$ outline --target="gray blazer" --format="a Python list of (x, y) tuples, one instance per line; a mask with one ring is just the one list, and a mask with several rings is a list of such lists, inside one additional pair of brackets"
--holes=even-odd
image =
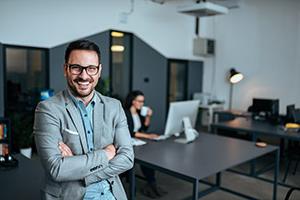
[[(87, 143), (84, 128), (80, 114), (72, 100), (67, 90), (66, 90), (45, 101), (40, 102), (37, 107), (35, 113), (34, 134), (38, 152), (46, 174), (45, 181), (42, 187), (42, 199), (66, 199), (75, 200), (83, 199), (87, 185), (103, 180), (108, 180), (111, 186), (113, 194), (117, 200), (122, 200), (127, 199), (121, 181), (117, 175), (133, 167), (134, 157), (133, 149), (131, 143), (125, 114), (119, 101), (112, 98), (106, 97), (97, 92), (98, 97), (94, 109), (94, 151), (89, 153), (87, 147)], [(62, 157), (57, 144), (62, 141), (69, 146), (75, 156)], [(114, 144), (117, 150), (116, 156), (109, 162), (103, 148), (110, 144)]]

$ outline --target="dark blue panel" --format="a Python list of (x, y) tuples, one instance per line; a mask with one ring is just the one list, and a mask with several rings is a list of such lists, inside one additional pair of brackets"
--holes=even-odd
[(133, 84), (132, 86), (133, 90), (139, 89), (144, 92), (146, 101), (145, 104), (153, 108), (153, 116), (150, 131), (154, 131), (158, 132), (163, 133), (165, 123), (166, 111), (167, 84), (167, 59), (162, 55), (140, 39), (134, 35), (133, 40)]

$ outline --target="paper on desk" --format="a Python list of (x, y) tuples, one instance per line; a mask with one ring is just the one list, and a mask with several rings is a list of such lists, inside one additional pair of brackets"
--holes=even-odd
[(142, 140), (135, 138), (131, 138), (131, 142), (133, 146), (140, 146), (146, 144), (146, 142)]

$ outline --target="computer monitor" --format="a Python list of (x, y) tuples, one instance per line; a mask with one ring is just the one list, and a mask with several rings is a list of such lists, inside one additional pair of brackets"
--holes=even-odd
[(251, 110), (252, 112), (257, 114), (262, 113), (267, 117), (274, 116), (278, 116), (279, 114), (279, 99), (267, 99), (253, 98), (253, 101)]
[(287, 105), (286, 110), (286, 118), (285, 116), (286, 120), (284, 121), (289, 122), (294, 122), (294, 118), (295, 104), (290, 104), (292, 105)]
[(294, 122), (296, 123), (300, 123), (300, 108), (296, 108), (298, 109), (294, 109), (293, 116)]
[(173, 135), (180, 134), (183, 130), (185, 133), (185, 137), (183, 140), (182, 138), (175, 140), (178, 142), (185, 143), (192, 142), (197, 136), (198, 135), (194, 128), (195, 127), (199, 106), (200, 101), (198, 100), (193, 100), (189, 101), (184, 101), (174, 102), (170, 103), (170, 105), (164, 133), (165, 136), (169, 137)]

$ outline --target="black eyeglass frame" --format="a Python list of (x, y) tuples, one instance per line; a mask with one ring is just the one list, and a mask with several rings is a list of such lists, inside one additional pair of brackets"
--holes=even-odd
[[(95, 76), (99, 71), (100, 65), (102, 64), (100, 64), (97, 66), (92, 65), (86, 66), (85, 67), (78, 64), (72, 64), (66, 63), (65, 65), (69, 68), (71, 73), (74, 75), (80, 75), (83, 71), (84, 70), (85, 70), (87, 74), (91, 76)], [(95, 67), (97, 69), (96, 73), (92, 73), (92, 74), (87, 70), (91, 67)], [(80, 68), (80, 72), (78, 73), (74, 73), (74, 71), (72, 71), (72, 67), (76, 67), (75, 66)]]

